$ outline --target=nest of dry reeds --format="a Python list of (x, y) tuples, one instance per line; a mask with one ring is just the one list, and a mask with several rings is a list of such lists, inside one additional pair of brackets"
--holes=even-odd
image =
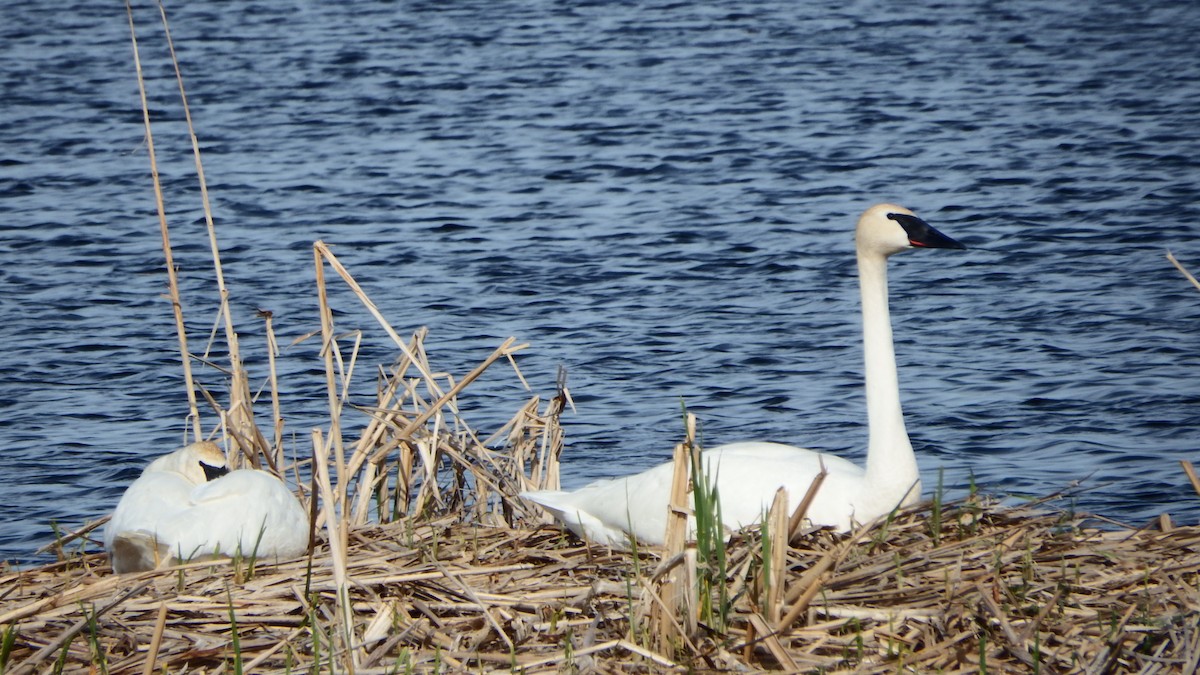
[[(779, 498), (759, 530), (689, 540), (681, 526), (668, 533), (668, 546), (617, 551), (590, 545), (562, 532), (515, 495), (523, 489), (556, 489), (563, 436), (558, 419), (571, 400), (562, 377), (553, 396), (526, 398), (509, 422), (485, 438), (461, 415), (459, 402), (471, 383), (497, 362), (512, 364), (522, 346), (506, 340), (475, 369), (459, 378), (433, 368), (421, 330), (402, 340), (326, 244), (314, 244), (321, 341), (330, 416), (328, 425), (311, 432), (311, 458), (288, 466), (283, 456), (283, 418), (273, 365), (277, 352), (270, 314), (266, 313), (271, 431), (261, 432), (251, 391), (231, 319), (211, 215), (205, 210), (219, 286), (218, 321), (223, 324), (228, 367), (196, 373), (183, 322), (162, 200), (159, 214), (195, 437), (220, 436), (233, 462), (260, 466), (293, 480), (315, 519), (309, 554), (294, 560), (237, 559), (189, 563), (136, 575), (116, 576), (88, 534), (101, 520), (55, 543), (59, 562), (0, 574), (0, 673), (69, 672), (285, 672), (392, 673), (421, 671), (620, 672), (786, 670), (812, 672), (1108, 672), (1191, 673), (1200, 666), (1200, 527), (1131, 530), (1054, 509), (1046, 502), (1008, 510), (976, 496), (948, 505), (935, 501), (864, 526), (848, 535), (799, 530), (802, 513), (783, 513)], [(351, 400), (363, 329), (334, 326), (332, 305), (345, 299), (324, 277), (331, 269), (399, 350), (394, 362), (377, 370), (373, 401)], [(697, 489), (685, 466), (696, 449), (690, 432), (678, 451), (672, 523), (684, 523)], [(354, 439), (341, 426), (347, 409), (370, 419)]]
[(927, 505), (845, 537), (822, 531), (802, 534), (774, 566), (755, 531), (736, 537), (728, 547), (724, 587), (707, 591), (718, 612), (709, 617), (659, 614), (675, 572), (685, 567), (657, 549), (623, 552), (589, 546), (555, 529), (474, 525), (454, 516), (364, 525), (350, 529), (339, 583), (332, 547), (322, 540), (309, 558), (279, 562), (238, 560), (219, 566), (207, 561), (123, 578), (111, 574), (102, 552), (0, 577), (5, 672), (77, 671), (108, 672), (342, 672), (513, 671), (659, 672), (669, 668), (708, 671), (767, 669), (812, 672), (1194, 672), (1200, 662), (1200, 529), (1145, 530), (1099, 529), (1063, 513), (1000, 509), (970, 500), (933, 510)]

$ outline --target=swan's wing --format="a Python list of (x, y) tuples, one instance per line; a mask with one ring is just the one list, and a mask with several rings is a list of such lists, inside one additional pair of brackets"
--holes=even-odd
[(254, 470), (238, 470), (194, 488), (190, 494), (190, 506), (172, 518), (168, 526), (173, 536), (174, 553), (181, 554), (183, 558), (214, 553), (282, 557), (297, 555), (307, 549), (309, 528), (307, 514), (294, 496), (279, 479), (266, 472)]
[(177, 472), (157, 472), (142, 473), (125, 491), (105, 528), (104, 539), (106, 549), (111, 549), (117, 534), (137, 531), (153, 533), (158, 532), (161, 523), (189, 506), (189, 499), (193, 484)]
[(817, 525), (826, 525), (848, 530), (864, 472), (861, 467), (841, 457), (781, 444), (752, 442), (720, 446), (705, 453), (707, 471), (717, 477), (717, 484), (720, 491), (723, 522), (731, 530), (759, 524), (779, 488), (787, 489), (789, 510), (797, 507), (822, 469), (828, 472), (807, 513), (807, 519)]

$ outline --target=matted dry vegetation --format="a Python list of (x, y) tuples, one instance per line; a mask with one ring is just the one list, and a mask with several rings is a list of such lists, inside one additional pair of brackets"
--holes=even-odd
[[(206, 561), (128, 576), (115, 576), (86, 529), (57, 543), (58, 563), (0, 573), (0, 673), (77, 672), (391, 673), (444, 671), (619, 672), (790, 670), (804, 672), (1109, 672), (1192, 673), (1200, 663), (1200, 527), (1131, 529), (1055, 509), (1051, 501), (1005, 509), (976, 496), (949, 505), (935, 501), (840, 536), (827, 531), (797, 532), (798, 515), (772, 509), (762, 530), (739, 533), (727, 547), (686, 541), (677, 528), (668, 547), (617, 551), (586, 544), (544, 522), (544, 516), (515, 496), (521, 489), (556, 488), (563, 433), (558, 421), (571, 400), (562, 378), (549, 399), (530, 395), (509, 422), (484, 439), (463, 417), (459, 404), (472, 382), (496, 363), (512, 364), (522, 346), (508, 339), (475, 369), (459, 378), (433, 368), (420, 330), (402, 340), (326, 245), (314, 244), (325, 378), (329, 425), (310, 431), (312, 459), (289, 466), (284, 462), (282, 405), (274, 375), (277, 352), (270, 314), (263, 313), (271, 373), (259, 396), (252, 396), (222, 282), (215, 228), (208, 217), (228, 365), (191, 373), (197, 358), (187, 344), (173, 264), (168, 264), (194, 435), (223, 439), (232, 463), (261, 466), (292, 479), (315, 516), (311, 551), (303, 559)], [(351, 396), (361, 341), (382, 333), (399, 351), (393, 364), (370, 368), (375, 398), (367, 404)], [(374, 328), (334, 326), (332, 305), (350, 297), (377, 320)], [(692, 433), (678, 451), (677, 509), (690, 508), (686, 466)], [(341, 427), (347, 411), (370, 419), (353, 439)], [(264, 434), (253, 410), (269, 399), (271, 424)], [(161, 219), (165, 255), (172, 259), (165, 215)], [(345, 286), (327, 287), (325, 271), (332, 270)]]
[(535, 529), (476, 525), (448, 515), (415, 525), (411, 520), (352, 528), (346, 550), (346, 605), (342, 606), (329, 543), (319, 542), (310, 561), (202, 563), (126, 577), (112, 575), (102, 552), (75, 557), (65, 563), (4, 575), (0, 619), (7, 632), (6, 673), (91, 669), (95, 672), (345, 672), (515, 671), (661, 672), (666, 669), (733, 671), (773, 669), (808, 672), (1109, 672), (1190, 673), (1200, 661), (1200, 528), (1141, 531), (1090, 528), (1063, 514), (997, 509), (965, 501), (943, 509), (940, 537), (930, 531), (934, 516), (928, 505), (850, 536), (807, 532), (786, 553), (779, 601), (769, 605), (760, 542), (753, 532), (735, 539), (729, 550), (729, 607), (724, 631), (701, 622), (690, 635), (680, 614), (664, 630), (655, 623), (666, 583), (661, 551), (622, 552), (588, 546), (550, 527)]

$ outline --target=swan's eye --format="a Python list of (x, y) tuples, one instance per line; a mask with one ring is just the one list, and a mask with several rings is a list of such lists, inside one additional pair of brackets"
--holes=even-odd
[(899, 221), (897, 214), (889, 212), (886, 217), (889, 219), (896, 221)]

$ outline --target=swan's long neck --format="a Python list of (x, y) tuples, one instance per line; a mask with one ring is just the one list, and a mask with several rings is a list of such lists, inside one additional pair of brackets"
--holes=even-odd
[(900, 400), (898, 377), (888, 305), (886, 257), (868, 252), (858, 251), (858, 264), (860, 280), (869, 440), (866, 473), (867, 488), (878, 497), (907, 503), (916, 498), (920, 487), (906, 496), (919, 477), (916, 459), (906, 431)]

